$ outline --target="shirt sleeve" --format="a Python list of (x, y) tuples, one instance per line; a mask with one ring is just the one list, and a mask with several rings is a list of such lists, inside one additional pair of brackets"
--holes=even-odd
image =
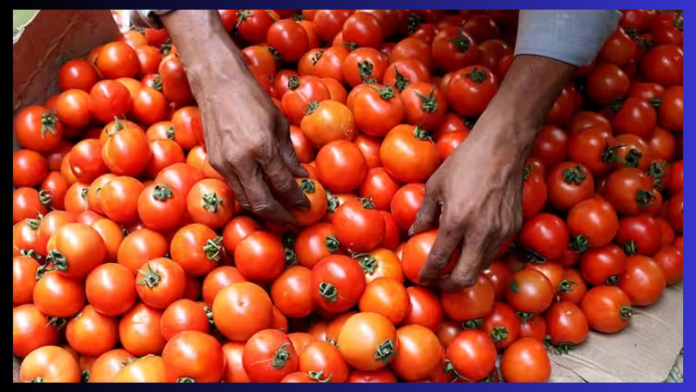
[(163, 15), (170, 12), (175, 10), (130, 10), (130, 18), (132, 22), (135, 27), (150, 28), (154, 28), (158, 29), (163, 28), (159, 20), (159, 16)]
[(515, 55), (536, 55), (550, 58), (577, 66), (583, 66), (588, 65), (599, 51), (605, 42), (616, 30), (621, 13), (615, 10), (525, 10), (520, 12), (520, 15)]

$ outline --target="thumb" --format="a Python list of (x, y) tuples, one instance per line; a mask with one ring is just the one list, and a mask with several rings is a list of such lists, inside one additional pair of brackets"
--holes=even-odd
[(451, 274), (440, 281), (440, 287), (443, 291), (450, 292), (457, 292), (470, 287), (474, 286), (477, 281), (479, 273), (484, 264), (483, 262), (487, 255), (488, 251), (484, 236), (478, 235), (469, 230), (464, 236), (464, 241), (460, 257), (456, 265)]
[(428, 192), (426, 187), (426, 190), (422, 204), (417, 213), (416, 218), (408, 233), (411, 236), (433, 227), (436, 219), (439, 208), (438, 202), (436, 200), (433, 192)]
[(310, 174), (300, 164), (292, 144), (290, 131), (290, 127), (284, 116), (279, 115), (280, 119), (277, 126), (277, 130), (278, 144), (281, 156), (288, 168), (288, 169), (294, 177), (306, 178)]

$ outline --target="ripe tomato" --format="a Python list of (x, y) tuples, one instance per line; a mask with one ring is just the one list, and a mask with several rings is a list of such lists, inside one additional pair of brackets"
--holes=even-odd
[(437, 148), (433, 143), (428, 132), (418, 126), (404, 125), (399, 125), (389, 131), (380, 148), (380, 159), (386, 170), (397, 180), (406, 183), (424, 182), (437, 169), (441, 162)]
[(322, 41), (327, 42), (331, 42), (335, 35), (341, 32), (343, 24), (350, 15), (354, 12), (350, 10), (317, 10), (312, 20), (316, 27), (317, 34)]
[(348, 17), (343, 24), (342, 31), (343, 41), (350, 47), (366, 47), (377, 48), (381, 44), (384, 37), (383, 31), (383, 27), (377, 17), (369, 13), (363, 12), (358, 12)]
[(56, 113), (64, 125), (75, 128), (82, 128), (88, 125), (90, 121), (89, 101), (90, 97), (88, 92), (76, 89), (64, 91), (59, 97), (56, 102)]
[(285, 333), (272, 329), (266, 329), (255, 334), (248, 340), (244, 347), (242, 359), (243, 367), (251, 382), (279, 382), (286, 376), (298, 370), (299, 364), (299, 358), (293, 347), (291, 342)]
[(617, 333), (627, 326), (633, 314), (629, 297), (619, 288), (613, 286), (603, 285), (592, 288), (588, 291), (583, 300), (581, 306), (582, 310), (585, 314), (589, 324), (592, 329), (602, 333), (610, 334)]
[(519, 235), (520, 244), (530, 253), (529, 257), (536, 260), (537, 258), (541, 261), (559, 259), (563, 256), (568, 246), (569, 240), (569, 235), (568, 228), (564, 222), (556, 216), (546, 213), (541, 213), (529, 219), (523, 226)]
[(620, 67), (625, 65), (635, 58), (638, 47), (631, 37), (627, 35), (623, 28), (619, 27), (616, 31), (604, 44), (598, 54), (597, 59), (602, 63), (608, 63), (616, 65)]
[(381, 166), (381, 163), (379, 155), (379, 149), (381, 144), (381, 140), (368, 136), (360, 134), (355, 138), (354, 143), (362, 152), (366, 160), (368, 168), (370, 169)]
[[(343, 62), (350, 52), (343, 44), (339, 46), (331, 46), (324, 49), (312, 49), (305, 53), (298, 63), (298, 70), (300, 75), (312, 75), (324, 79), (333, 79), (339, 83), (343, 82), (343, 77), (341, 69)], [(281, 91), (277, 97), (282, 98), (284, 91)], [(288, 83), (283, 83), (283, 88), (284, 86)], [(285, 71), (288, 72), (295, 72), (293, 71)]]
[(99, 266), (90, 273), (86, 280), (86, 298), (93, 308), (100, 313), (109, 316), (118, 316), (124, 313), (134, 305), (137, 293), (133, 275), (129, 269), (121, 265), (113, 263), (107, 263)]
[(570, 135), (574, 135), (585, 129), (592, 128), (598, 128), (604, 131), (610, 136), (612, 132), (611, 123), (605, 116), (600, 113), (589, 111), (581, 111), (577, 112), (571, 121), (568, 125), (567, 130)]
[(505, 293), (505, 299), (514, 309), (520, 312), (537, 314), (541, 313), (550, 306), (556, 293), (548, 279), (545, 275), (540, 272), (530, 269), (522, 269), (514, 274), (512, 279), (506, 288)]
[(616, 156), (614, 159), (614, 165), (617, 167), (636, 167), (646, 171), (652, 159), (652, 157), (649, 145), (644, 139), (632, 134), (622, 134), (614, 138), (614, 145), (613, 145)]
[(497, 357), (497, 352), (494, 344), (491, 338), (482, 331), (474, 330), (466, 330), (457, 335), (447, 348), (446, 355), (457, 375), (467, 380), (475, 382), (482, 380), (488, 376), (494, 369)]
[(13, 257), (13, 305), (22, 305), (32, 302), (33, 290), (36, 284), (36, 275), (39, 265), (37, 261), (31, 257), (22, 255)]
[(244, 216), (238, 216), (229, 221), (226, 225), (223, 231), (223, 239), (222, 243), (227, 253), (233, 256), (237, 244), (253, 232), (260, 230), (261, 227), (259, 223), (248, 217)]
[(228, 222), (234, 213), (235, 204), (234, 194), (228, 185), (222, 181), (215, 179), (205, 179), (196, 183), (191, 189), (187, 197), (187, 210), (193, 222), (203, 224), (213, 229), (217, 229), (221, 228)]
[(244, 348), (244, 343), (228, 342), (223, 345), (223, 353), (225, 357), (225, 365), (223, 375), (223, 380), (228, 383), (236, 382), (239, 383), (248, 383), (250, 381), (242, 365), (242, 359)]
[(34, 151), (24, 149), (13, 152), (13, 187), (33, 187), (41, 183), (48, 174), (48, 161), (40, 154)]
[(371, 250), (381, 243), (384, 236), (385, 226), (384, 221), (380, 213), (375, 208), (371, 201), (366, 199), (354, 199), (341, 204), (336, 210), (332, 219), (337, 238), (341, 245), (355, 252), (365, 252)]
[(330, 100), (331, 97), (328, 89), (318, 77), (309, 75), (299, 76), (301, 77), (290, 76), (288, 83), (289, 91), (284, 94), (281, 100), (281, 105), (282, 111), (292, 125), (300, 125), (306, 113), (310, 113), (313, 106), (320, 102)]
[(66, 350), (60, 347), (54, 346), (46, 346), (38, 348), (27, 356), (23, 361), (20, 368), (19, 381), (26, 383), (50, 382), (51, 383), (79, 383), (81, 380), (81, 372), (77, 360)]
[(372, 48), (357, 48), (350, 53), (344, 60), (341, 67), (344, 82), (352, 88), (366, 82), (372, 83), (381, 83), (388, 65), (388, 61), (387, 57), (376, 49)]
[(114, 178), (102, 187), (99, 196), (100, 204), (104, 214), (115, 222), (122, 223), (129, 223), (135, 221), (138, 217), (137, 205), (139, 197), (144, 188), (143, 184), (135, 178), (123, 176)]
[(223, 376), (225, 364), (225, 358), (222, 347), (214, 337), (199, 331), (184, 331), (173, 336), (167, 343), (162, 352), (162, 359), (166, 382), (192, 382), (209, 383), (220, 382)]
[[(89, 207), (87, 198), (89, 186), (83, 183), (73, 183), (67, 191), (65, 197), (65, 210), (74, 215), (78, 215), (87, 211)], [(39, 203), (39, 207), (43, 205)]]
[(366, 282), (369, 283), (374, 280), (383, 277), (391, 279), (401, 283), (405, 281), (400, 261), (394, 252), (386, 248), (378, 247), (367, 253), (358, 253), (353, 255), (365, 273)]
[(603, 246), (611, 242), (616, 235), (619, 228), (619, 221), (616, 212), (610, 203), (600, 198), (596, 197), (582, 201), (571, 208), (567, 218), (568, 229), (572, 238), (570, 247), (577, 252), (581, 252), (588, 248), (595, 248)]
[(58, 228), (48, 241), (47, 252), (48, 256), (47, 261), (51, 263), (51, 268), (70, 278), (84, 278), (95, 268), (101, 264), (105, 259), (106, 255), (106, 248), (104, 242), (98, 232), (89, 226), (79, 223), (69, 223), (59, 228)]
[(33, 304), (25, 304), (13, 307), (13, 355), (22, 358), (26, 357), (30, 353), (41, 347), (58, 344), (58, 331), (54, 322), (41, 312), (37, 306)]
[(341, 139), (351, 141), (355, 138), (356, 128), (353, 113), (342, 103), (330, 100), (326, 100), (318, 103), (312, 101), (309, 105), (307, 113), (301, 120), (301, 129), (303, 134), (311, 143), (314, 147), (319, 148), (333, 141)]
[(557, 209), (563, 211), (569, 210), (576, 204), (593, 196), (595, 187), (593, 177), (589, 170), (580, 163), (572, 162), (563, 162), (553, 167), (548, 175), (547, 182), (548, 198), (552, 205)]
[(443, 319), (438, 329), (437, 334), (441, 344), (445, 349), (449, 346), (454, 338), (463, 330), (460, 324), (451, 320), (447, 319)]
[(44, 179), (40, 186), (40, 190), (39, 194), (42, 201), (47, 201), (50, 207), (57, 210), (64, 210), (65, 206), (65, 198), (69, 185), (64, 175), (59, 172), (50, 172)]
[(478, 116), (483, 112), (493, 97), (497, 93), (499, 82), (497, 76), (484, 67), (468, 66), (456, 72), (449, 83), (446, 92), (447, 101), (454, 111), (463, 116)]
[(659, 45), (648, 51), (642, 59), (640, 63), (640, 68), (641, 72), (647, 81), (658, 83), (666, 87), (681, 85), (683, 84), (683, 49), (675, 45)]
[(409, 311), (410, 303), (408, 293), (402, 283), (388, 278), (378, 278), (371, 281), (366, 287), (358, 305), (361, 312), (371, 312), (379, 314), (387, 318), (395, 325), (399, 325), (405, 318)]
[(547, 328), (545, 319), (540, 315), (530, 315), (524, 314), (520, 316), (521, 325), (520, 332), (520, 339), (527, 338), (531, 338), (536, 340), (540, 342), (545, 342), (547, 335)]
[(469, 131), (454, 131), (442, 135), (438, 140), (436, 144), (437, 149), (440, 157), (442, 161), (449, 157), (454, 151), (468, 136)]
[(347, 192), (358, 188), (363, 182), (367, 174), (368, 169), (364, 155), (356, 145), (346, 140), (337, 140), (326, 145), (319, 150), (316, 162), (317, 173), (321, 183), (325, 185), (329, 190), (336, 192)]
[(501, 360), (501, 370), (503, 378), (508, 382), (529, 382), (536, 383), (547, 382), (551, 375), (551, 364), (545, 347), (543, 343), (537, 340), (529, 338), (522, 338), (510, 346), (504, 353)]
[[(424, 59), (420, 57), (405, 57), (397, 60), (392, 59), (391, 63), (386, 69), (383, 78), (383, 84), (393, 87), (399, 92), (403, 92), (409, 85), (422, 82), (428, 84), (431, 80), (429, 68), (423, 64)], [(413, 40), (422, 43), (422, 39), (408, 38), (402, 42), (409, 40)]]
[(186, 201), (184, 197), (184, 193), (172, 189), (168, 186), (162, 183), (155, 182), (145, 187), (140, 195), (138, 199), (138, 214), (141, 221), (147, 228), (161, 232), (174, 229), (179, 225), (185, 215), (186, 207)]
[(388, 211), (392, 200), (395, 194), (399, 188), (399, 184), (394, 180), (384, 168), (380, 167), (369, 169), (365, 182), (361, 186), (358, 193), (361, 198), (371, 200), (377, 210)]
[(297, 209), (291, 210), (291, 213), (295, 219), (296, 226), (305, 227), (310, 226), (315, 224), (322, 220), (326, 214), (328, 205), (328, 201), (326, 192), (320, 183), (311, 179), (305, 178), (296, 180), (300, 189), (304, 192), (311, 204), (311, 209), (304, 211)]
[(667, 285), (673, 285), (683, 280), (683, 255), (680, 250), (673, 246), (669, 245), (670, 246), (665, 246), (658, 252), (654, 256), (654, 261), (660, 265), (665, 275)]
[(126, 363), (113, 379), (113, 382), (118, 383), (161, 383), (165, 382), (164, 365), (161, 357), (152, 355), (138, 358), (131, 362)]
[(582, 276), (590, 285), (615, 284), (626, 269), (626, 257), (623, 251), (617, 246), (613, 244), (608, 245), (587, 251), (582, 255), (580, 263), (580, 269)]
[[(401, 257), (404, 274), (408, 280), (416, 284), (423, 285), (419, 278), (420, 271), (425, 262), (437, 235), (437, 230), (432, 229), (415, 235), (407, 241), (403, 249), (403, 253)], [(459, 252), (457, 251), (452, 256), (449, 263), (441, 271), (442, 275), (450, 273), (456, 264), (459, 257)]]
[(626, 95), (630, 87), (630, 81), (628, 75), (620, 68), (613, 64), (600, 64), (595, 66), (591, 72), (587, 77), (587, 82), (586, 93), (589, 98), (598, 104), (605, 105), (613, 103), (618, 99)]
[(658, 116), (659, 124), (666, 129), (673, 132), (683, 131), (683, 86), (674, 86), (667, 88), (661, 98), (661, 103), (658, 112)]
[(34, 288), (33, 295), (33, 302), (41, 313), (51, 317), (66, 318), (76, 315), (84, 306), (86, 300), (85, 295), (85, 287), (83, 281), (71, 278), (54, 271), (50, 271), (43, 274), (37, 282)]
[(497, 349), (504, 349), (519, 339), (520, 335), (521, 324), (516, 312), (511, 306), (501, 302), (496, 302), (493, 306), (491, 312), (482, 320), (481, 329), (491, 337)]
[(94, 307), (87, 305), (77, 316), (68, 322), (66, 330), (66, 337), (70, 347), (82, 355), (99, 356), (115, 347), (118, 342), (118, 320), (113, 317), (103, 315), (96, 311)]
[(332, 313), (342, 313), (354, 306), (358, 301), (365, 290), (366, 284), (363, 271), (357, 262), (349, 257), (341, 255), (332, 255), (323, 259), (312, 268), (311, 283), (311, 294), (314, 301), (317, 306), (325, 311)]
[(117, 41), (106, 44), (100, 50), (95, 64), (98, 70), (108, 79), (129, 78), (133, 77), (140, 72), (141, 68), (136, 51), (126, 43)]
[(227, 266), (222, 266), (216, 268), (209, 273), (205, 278), (202, 285), (202, 297), (204, 302), (207, 306), (212, 307), (214, 299), (221, 290), (235, 283), (247, 281), (244, 278), (235, 267)]
[(460, 27), (454, 26), (443, 29), (437, 33), (432, 42), (432, 57), (435, 67), (446, 72), (451, 72), (456, 71), (471, 65), (477, 64), (481, 58), (481, 52), (471, 36), (464, 30)]
[(562, 301), (551, 306), (546, 313), (546, 322), (551, 344), (557, 347), (559, 351), (566, 352), (586, 340), (589, 330), (588, 320), (582, 310), (576, 305), (567, 301)]
[(443, 309), (436, 295), (428, 289), (416, 286), (406, 288), (409, 298), (410, 305), (406, 316), (403, 320), (403, 325), (419, 325), (427, 328), (436, 333), (437, 333), (443, 319)]
[(544, 263), (536, 263), (530, 262), (525, 265), (524, 269), (529, 269), (534, 270), (541, 273), (546, 276), (555, 292), (558, 292), (560, 286), (563, 280), (564, 272), (563, 266), (555, 262), (548, 261)]
[(648, 306), (657, 301), (665, 289), (667, 284), (665, 275), (661, 267), (652, 258), (641, 255), (626, 257), (626, 270), (620, 277), (618, 281), (618, 287), (625, 292), (631, 300), (632, 305), (637, 306)]
[(673, 134), (658, 126), (655, 130), (653, 137), (649, 141), (652, 159), (655, 160), (661, 160), (670, 161), (675, 157), (676, 151), (676, 140)]
[(495, 291), (493, 286), (485, 275), (479, 274), (475, 283), (472, 287), (454, 293), (445, 291), (441, 292), (441, 300), (444, 311), (447, 316), (452, 319), (459, 322), (463, 322), (468, 326), (475, 327), (479, 323), (480, 319), (489, 314), (493, 308), (495, 300)]
[(136, 128), (124, 128), (110, 135), (104, 144), (102, 150), (102, 159), (110, 171), (116, 175), (125, 176), (136, 176), (141, 173), (148, 167), (152, 153), (147, 139), (144, 132), (140, 129)]
[(388, 319), (376, 313), (364, 312), (350, 317), (343, 326), (337, 342), (340, 351), (347, 363), (358, 370), (376, 370), (386, 367), (392, 360), (398, 351), (398, 343), (396, 329)]
[(135, 279), (137, 294), (141, 301), (148, 306), (157, 309), (165, 309), (175, 301), (182, 298), (184, 294), (186, 283), (186, 275), (184, 269), (177, 263), (167, 258), (156, 258), (147, 262), (141, 266)]
[(131, 271), (133, 275), (137, 274), (140, 267), (148, 261), (156, 258), (163, 257), (169, 252), (169, 244), (161, 234), (147, 229), (141, 229), (131, 233), (125, 237), (118, 251), (117, 258), (118, 263), (126, 267)]
[(94, 383), (100, 383), (113, 382), (116, 376), (126, 364), (133, 362), (136, 358), (125, 350), (121, 349), (113, 349), (103, 354), (96, 358), (90, 369), (90, 377), (89, 382)]
[(77, 89), (89, 92), (98, 79), (97, 73), (92, 64), (85, 60), (81, 59), (74, 59), (68, 61), (59, 68), (58, 75), (58, 84), (62, 91), (66, 91), (72, 89)]
[(614, 207), (617, 212), (624, 214), (636, 214), (652, 208), (661, 203), (658, 193), (654, 191), (652, 181), (650, 177), (640, 169), (631, 167), (625, 167), (617, 170), (611, 173), (607, 179), (604, 191), (604, 196)]
[(493, 286), (495, 293), (495, 300), (498, 301), (503, 300), (505, 288), (509, 283), (513, 275), (513, 271), (509, 265), (501, 261), (493, 261), (489, 267), (481, 273), (485, 275)]
[(648, 256), (652, 256), (660, 250), (662, 246), (662, 229), (659, 222), (651, 216), (646, 214), (641, 214), (622, 218), (619, 223), (619, 228), (616, 239), (616, 243), (623, 248), (624, 252), (628, 255), (640, 254)]
[(133, 115), (144, 124), (153, 124), (164, 119), (167, 113), (168, 108), (166, 99), (162, 93), (150, 87), (141, 88), (133, 99)]
[(576, 269), (569, 268), (564, 270), (563, 280), (558, 287), (559, 297), (560, 301), (567, 301), (579, 306), (587, 291), (587, 286), (580, 272)]
[(300, 264), (311, 269), (322, 259), (339, 251), (340, 243), (337, 238), (333, 225), (324, 222), (309, 227), (302, 230), (295, 240), (294, 251)]
[[(152, 179), (156, 177), (160, 171), (174, 164), (186, 162), (186, 159), (183, 150), (175, 141), (167, 139), (156, 139), (149, 142), (152, 155), (149, 164), (144, 173), (145, 177)], [(192, 161), (196, 159), (196, 155), (189, 154), (190, 160)]]
[(654, 108), (646, 100), (639, 98), (627, 98), (621, 105), (612, 121), (613, 128), (617, 134), (632, 134), (647, 140), (651, 139), (654, 133), (655, 128), (657, 124), (657, 115)]
[(616, 152), (617, 146), (610, 132), (600, 127), (588, 127), (577, 132), (572, 135), (568, 142), (568, 157), (572, 160), (582, 164), (594, 175), (599, 175), (607, 173), (617, 158)]
[(312, 340), (299, 354), (299, 365), (298, 370), (308, 375), (312, 379), (318, 382), (331, 383), (342, 383), (347, 381), (350, 371), (348, 366), (338, 349), (332, 343), (316, 340)]
[(19, 144), (24, 148), (41, 153), (47, 153), (56, 149), (60, 144), (63, 137), (63, 125), (56, 114), (46, 108), (39, 106), (29, 106), (20, 111), (14, 120), (13, 127), (14, 134)]
[(321, 78), (321, 80), (325, 85), (329, 91), (331, 100), (342, 103), (342, 104), (346, 105), (347, 103), (348, 92), (347, 92), (345, 87), (337, 79), (331, 78)]
[(569, 137), (560, 127), (553, 125), (545, 125), (538, 134), (534, 142), (534, 146), (532, 156), (540, 160), (545, 168), (551, 168), (565, 160), (568, 151)]
[(526, 166), (523, 175), (523, 203), (522, 207), (523, 211), (523, 217), (526, 219), (538, 214), (542, 209), (546, 203), (548, 194), (546, 182), (542, 174), (534, 170), (531, 164)]
[(212, 308), (216, 328), (227, 338), (233, 341), (244, 342), (257, 332), (271, 327), (273, 312), (273, 306), (269, 295), (258, 285), (246, 282), (239, 282), (222, 289), (215, 298)]
[(119, 328), (119, 335), (124, 349), (136, 356), (144, 356), (149, 354), (156, 355), (162, 352), (166, 342), (160, 331), (160, 324), (162, 312), (141, 303), (134, 306), (127, 312), (123, 316), (120, 321)]
[(193, 95), (182, 63), (178, 56), (170, 54), (162, 60), (159, 67), (159, 71), (161, 82), (163, 95), (170, 101), (179, 105), (184, 105), (193, 101)]
[(374, 84), (370, 84), (370, 86), (359, 92), (352, 102), (352, 109), (354, 113), (356, 126), (367, 135), (378, 137), (382, 137), (387, 134), (390, 130), (401, 123), (405, 115), (405, 104), (400, 93), (389, 86)]
[(285, 270), (273, 283), (270, 290), (270, 294), (273, 302), (284, 315), (291, 318), (304, 318), (311, 314), (316, 307), (312, 301), (311, 288), (311, 269), (301, 266), (294, 266)]
[(94, 85), (90, 92), (89, 103), (89, 110), (92, 116), (100, 122), (105, 124), (111, 122), (115, 118), (122, 118), (131, 111), (132, 103), (132, 98), (128, 88), (124, 85), (116, 81), (108, 80), (103, 80)]
[(267, 44), (278, 52), (279, 56), (283, 61), (290, 62), (294, 62), (300, 59), (303, 54), (310, 48), (309, 38), (307, 32), (301, 25), (290, 19), (284, 19), (274, 22), (268, 29), (266, 39)]
[(285, 265), (285, 250), (280, 239), (265, 231), (256, 231), (238, 243), (235, 248), (234, 257), (238, 269), (242, 276), (252, 281), (261, 282), (270, 282), (280, 275)]
[(438, 366), (442, 366), (441, 359), (441, 355), (443, 350), (437, 337), (434, 332), (425, 327), (418, 325), (407, 325), (396, 330), (399, 350), (397, 354), (391, 362), (391, 366), (394, 372), (402, 379), (409, 381), (415, 381), (427, 378)]

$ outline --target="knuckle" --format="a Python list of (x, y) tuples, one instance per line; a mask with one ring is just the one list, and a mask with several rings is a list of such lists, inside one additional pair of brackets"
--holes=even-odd
[(464, 289), (469, 288), (474, 286), (476, 282), (476, 277), (471, 274), (466, 274), (464, 275), (458, 275), (452, 276), (452, 279), (456, 286), (460, 288), (460, 289)]
[(445, 254), (446, 252), (440, 249), (433, 249), (430, 254), (428, 259), (428, 263), (432, 266), (440, 269), (445, 267), (450, 257), (450, 255)]
[(263, 200), (259, 201), (255, 201), (250, 204), (250, 208), (251, 212), (252, 212), (259, 215), (269, 214), (271, 211), (271, 205), (267, 201)]

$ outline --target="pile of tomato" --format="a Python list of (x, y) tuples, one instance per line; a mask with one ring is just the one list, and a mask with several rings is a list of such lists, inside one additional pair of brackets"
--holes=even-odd
[(678, 12), (625, 11), (619, 26), (590, 66), (583, 67), (554, 103), (524, 171), (523, 227), (500, 251), (472, 287), (453, 294), (420, 284), (417, 275), (436, 237), (435, 229), (409, 237), (407, 232), (424, 197), (425, 181), (466, 137), (498, 88), (512, 62), (518, 11), (475, 11), (221, 10), (220, 15), (253, 74), (291, 124), (291, 141), (310, 178), (296, 179), (313, 206), (307, 211), (292, 211), (298, 225), (292, 228), (260, 220), (240, 208), (229, 186), (207, 161), (201, 119), (177, 53), (163, 30), (133, 30), (92, 51), (88, 58), (68, 60), (57, 73), (61, 92), (40, 106), (25, 107), (15, 116), (14, 133), (21, 147), (13, 156), (13, 354), (21, 359), (20, 380), (29, 382), (409, 382), (548, 381), (551, 371), (549, 355), (559, 355), (586, 341), (589, 331), (616, 334), (629, 325), (634, 308), (653, 305), (668, 286), (682, 281), (683, 174), (682, 143), (683, 18)]

